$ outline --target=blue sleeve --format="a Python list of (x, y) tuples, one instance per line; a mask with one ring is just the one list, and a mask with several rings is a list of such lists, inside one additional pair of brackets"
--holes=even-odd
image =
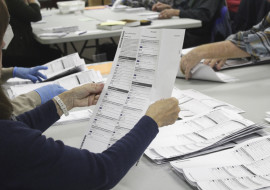
[(140, 157), (149, 144), (154, 139), (158, 132), (157, 124), (149, 116), (144, 116), (135, 126), (131, 131), (104, 152), (96, 154), (92, 153), (87, 150), (81, 150), (64, 145), (61, 141), (55, 141), (51, 138), (47, 139), (38, 132), (30, 135), (22, 135), (28, 132), (22, 132), (15, 134), (16, 142), (10, 140), (9, 150), (5, 156), (8, 164), (4, 164), (3, 160), (0, 162), (4, 165), (4, 169), (5, 175), (3, 181), (7, 184), (14, 186), (19, 185), (25, 189), (54, 190), (64, 189), (69, 190), (109, 189), (115, 186)]
[(55, 105), (53, 101), (51, 100), (30, 111), (24, 113), (16, 117), (18, 118), (15, 118), (19, 121), (24, 123), (33, 129), (37, 129), (43, 132), (47, 129), (60, 118), (58, 114), (57, 115), (57, 110)]

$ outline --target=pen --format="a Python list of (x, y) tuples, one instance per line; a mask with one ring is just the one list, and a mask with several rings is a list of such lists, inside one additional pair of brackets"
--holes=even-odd
[(77, 33), (79, 34), (77, 35), (81, 35), (86, 33), (88, 31), (82, 31)]

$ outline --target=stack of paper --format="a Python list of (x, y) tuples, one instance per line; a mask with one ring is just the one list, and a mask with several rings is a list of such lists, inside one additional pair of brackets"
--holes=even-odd
[(160, 163), (179, 158), (185, 158), (192, 157), (215, 151), (235, 146), (234, 141), (238, 139), (243, 138), (264, 128), (264, 126), (256, 124), (231, 111), (220, 109), (215, 109), (187, 120), (181, 121), (177, 121), (175, 124), (161, 128), (158, 135), (150, 145), (145, 153), (149, 158), (158, 163)]
[[(44, 81), (56, 80), (54, 79), (59, 78), (69, 74), (86, 70), (86, 68), (85, 61), (79, 57), (78, 53), (74, 53), (60, 58), (45, 64), (42, 66), (46, 66), (49, 68), (46, 70), (42, 70), (38, 71), (40, 72), (46, 76), (48, 78)], [(31, 80), (25, 79), (15, 78), (11, 78), (3, 85), (15, 85), (28, 84), (32, 84)]]
[(92, 114), (92, 110), (88, 109), (84, 110), (81, 110), (69, 112), (69, 115), (68, 116), (62, 115), (60, 119), (55, 123), (54, 124), (53, 126), (69, 124), (70, 123), (72, 123), (84, 121), (88, 121), (90, 118)]
[[(216, 72), (209, 66), (202, 63), (200, 63), (194, 67), (191, 71), (192, 77), (191, 77), (192, 79), (205, 80), (219, 82), (234, 82), (238, 80), (234, 77), (230, 76), (220, 72)], [(177, 77), (183, 78), (185, 77), (179, 68), (178, 72)]]
[(194, 116), (216, 108), (221, 108), (221, 107), (225, 109), (230, 110), (236, 113), (243, 113), (244, 111), (234, 106), (211, 97), (192, 89), (186, 90), (180, 90), (174, 87), (173, 91), (172, 96), (178, 99), (180, 108), (181, 108), (181, 112), (179, 113), (179, 117), (184, 119), (185, 118), (189, 118)]
[(67, 76), (51, 82), (45, 82), (33, 84), (29, 84), (10, 86), (7, 90), (8, 96), (12, 99), (17, 96), (34, 90), (40, 87), (50, 84), (57, 84), (68, 90), (83, 84), (94, 82), (94, 83), (103, 82), (103, 79), (99, 71), (91, 70), (87, 70), (89, 71), (84, 71)]
[(72, 33), (78, 31), (79, 31), (79, 27), (77, 26), (59, 26), (55, 27), (43, 28), (42, 30), (46, 32), (39, 34), (39, 37), (63, 37), (67, 35), (68, 33)]
[(266, 114), (265, 120), (269, 123), (270, 123), (270, 111), (267, 111)]
[(89, 151), (99, 153), (105, 150), (131, 130), (138, 121), (144, 114), (150, 102), (158, 99), (170, 97), (175, 79), (182, 45), (184, 36), (184, 30), (153, 30), (138, 28), (125, 28), (121, 36), (111, 72), (90, 120), (89, 128), (83, 140), (81, 148), (91, 150)]
[(184, 175), (185, 179), (192, 185), (202, 190), (249, 190), (262, 189), (270, 186), (270, 136), (266, 136), (250, 140), (240, 144), (232, 149), (220, 152), (210, 155), (203, 156), (185, 161), (187, 162), (177, 161), (171, 162), (172, 166), (178, 174)]
[(85, 70), (85, 61), (79, 57), (78, 53), (74, 53), (60, 58), (50, 62), (46, 64), (43, 65), (48, 67), (48, 69), (46, 70), (41, 70), (40, 72), (47, 76), (47, 80), (46, 81), (55, 79), (63, 76), (69, 74), (76, 72), (83, 71)]

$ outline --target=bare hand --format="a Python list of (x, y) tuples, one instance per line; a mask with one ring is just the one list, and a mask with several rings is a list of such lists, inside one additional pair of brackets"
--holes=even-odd
[(158, 2), (159, 3), (154, 4), (152, 7), (152, 11), (157, 11), (158, 12), (162, 11), (166, 9), (171, 9), (172, 7), (170, 5)]
[(157, 123), (158, 127), (160, 127), (173, 124), (176, 120), (178, 118), (178, 114), (180, 111), (180, 109), (178, 105), (179, 103), (177, 99), (175, 98), (167, 98), (169, 99), (164, 99), (157, 101), (151, 105), (149, 107), (146, 113), (146, 115), (150, 117)]
[(175, 9), (165, 9), (167, 10), (163, 10), (159, 15), (159, 18), (162, 19), (168, 19), (174, 16), (179, 16), (179, 10)]
[(227, 59), (206, 59), (204, 62), (204, 64), (208, 65), (213, 68), (217, 68), (215, 69), (220, 70), (224, 64), (225, 64)]
[(181, 58), (180, 69), (185, 76), (186, 81), (187, 80), (191, 78), (191, 72), (192, 68), (194, 68), (201, 60), (201, 59), (196, 52), (192, 50), (193, 51), (191, 51), (187, 54)]
[[(100, 84), (90, 83), (72, 89), (63, 93), (59, 95), (59, 98), (63, 101), (67, 108), (69, 110), (75, 107), (81, 107), (95, 105), (97, 102), (99, 98), (101, 92), (104, 86), (104, 84)], [(58, 110), (59, 115), (62, 115), (62, 113), (61, 109), (58, 108), (57, 112)], [(58, 107), (57, 103), (55, 103), (57, 106)]]

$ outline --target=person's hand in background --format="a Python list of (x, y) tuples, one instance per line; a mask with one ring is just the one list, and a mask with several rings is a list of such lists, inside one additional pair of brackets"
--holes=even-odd
[(180, 12), (180, 10), (174, 9), (167, 9), (163, 10), (159, 15), (159, 18), (162, 19), (168, 19), (174, 16), (179, 16)]
[(171, 9), (172, 7), (170, 5), (158, 2), (159, 3), (154, 4), (152, 7), (152, 11), (157, 11), (158, 12), (162, 11), (166, 9)]
[(37, 89), (34, 90), (40, 95), (41, 100), (41, 104), (43, 104), (48, 101), (52, 99), (54, 97), (68, 90), (66, 90), (66, 89), (59, 85), (55, 84), (52, 84), (48, 85), (41, 87)]
[(196, 49), (193, 49), (193, 50), (189, 52), (189, 53), (185, 55), (181, 58), (180, 67), (181, 72), (185, 75), (185, 79), (187, 80), (191, 78), (191, 70), (198, 64), (199, 64), (202, 59), (203, 58), (198, 55), (200, 54), (196, 52)]
[(169, 99), (164, 99), (157, 101), (149, 106), (149, 107), (145, 115), (149, 116), (150, 117), (157, 123), (158, 127), (160, 127), (173, 124), (177, 119), (180, 111), (179, 104), (178, 100), (175, 98), (167, 98)]
[(49, 68), (45, 66), (37, 66), (35, 67), (30, 68), (18, 67), (14, 67), (13, 73), (13, 77), (16, 77), (24, 79), (28, 79), (32, 81), (34, 84), (37, 81), (42, 81), (42, 77), (43, 79), (47, 79), (47, 77), (38, 71), (41, 70), (46, 70)]
[(205, 59), (203, 63), (210, 66), (210, 67), (215, 68), (218, 70), (220, 70), (224, 64), (225, 64), (227, 59)]

